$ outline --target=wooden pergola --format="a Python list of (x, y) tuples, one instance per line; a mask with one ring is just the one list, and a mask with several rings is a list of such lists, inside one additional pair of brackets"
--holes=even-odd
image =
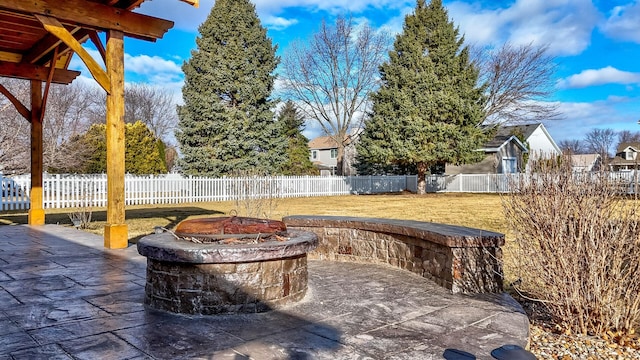
[[(43, 140), (42, 125), (50, 84), (70, 84), (80, 73), (68, 69), (72, 54), (77, 54), (87, 67), (95, 80), (107, 92), (106, 107), (107, 169), (107, 222), (104, 233), (104, 245), (108, 248), (125, 248), (128, 244), (128, 231), (125, 222), (125, 192), (124, 185), (125, 165), (124, 114), (124, 36), (150, 41), (160, 39), (173, 26), (173, 22), (133, 12), (144, 0), (0, 0), (0, 76), (29, 80), (31, 85), (31, 97), (30, 108), (23, 104), (0, 83), (0, 90), (31, 125), (31, 176), (30, 207), (28, 221), (30, 225), (43, 225), (45, 220), (42, 191), (43, 157)], [(95, 60), (82, 46), (87, 40), (91, 41), (99, 51), (102, 59)], [(179, 0), (197, 7), (199, 0)], [(106, 33), (106, 46), (98, 35), (101, 31)]]

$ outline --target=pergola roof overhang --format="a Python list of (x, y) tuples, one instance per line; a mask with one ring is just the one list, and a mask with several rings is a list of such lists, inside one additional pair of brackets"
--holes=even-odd
[[(145, 1), (141, 0), (9, 0), (0, 2), (0, 76), (34, 80), (43, 80), (47, 78), (53, 60), (53, 74), (51, 83), (69, 84), (80, 72), (67, 70), (73, 51), (82, 57), (80, 44), (90, 39), (96, 46), (104, 58), (104, 47), (100, 42), (98, 33), (110, 30), (120, 31), (126, 36), (148, 41), (157, 41), (174, 25), (171, 21), (132, 12)], [(198, 0), (181, 0), (193, 5), (198, 6)], [(94, 70), (87, 64), (95, 77)]]
[[(127, 247), (127, 226), (125, 222), (124, 199), (124, 47), (123, 38), (130, 37), (150, 41), (160, 39), (173, 25), (172, 21), (132, 12), (146, 0), (0, 0), (0, 76), (29, 80), (31, 84), (31, 100), (29, 109), (0, 82), (0, 93), (7, 97), (21, 115), (31, 123), (31, 178), (29, 224), (34, 225), (44, 224), (44, 215), (42, 191), (43, 155), (43, 137), (42, 125), (50, 83), (69, 84), (81, 73), (67, 69), (72, 56), (75, 52), (87, 67), (93, 77), (107, 93), (106, 113), (107, 165), (107, 224), (105, 228), (105, 246), (111, 248)], [(102, 60), (97, 62), (82, 45), (88, 39), (94, 44)], [(200, 0), (179, 0), (197, 7)], [(106, 33), (106, 47), (98, 35), (101, 31)], [(46, 85), (42, 91), (43, 81)]]

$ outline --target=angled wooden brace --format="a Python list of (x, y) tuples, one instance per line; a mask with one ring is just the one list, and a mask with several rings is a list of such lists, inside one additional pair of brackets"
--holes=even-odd
[(25, 106), (12, 94), (10, 92), (4, 85), (0, 84), (0, 93), (1, 93), (14, 105), (16, 109), (27, 121), (31, 122), (31, 111)]
[(50, 17), (36, 14), (35, 16), (42, 24), (48, 32), (57, 37), (76, 53), (85, 64), (94, 78), (109, 95), (111, 92), (111, 84), (106, 72), (91, 56), (73, 36), (57, 19)]

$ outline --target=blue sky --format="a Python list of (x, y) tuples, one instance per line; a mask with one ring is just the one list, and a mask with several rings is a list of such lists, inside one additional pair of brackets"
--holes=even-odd
[[(468, 43), (489, 46), (499, 46), (507, 40), (515, 44), (547, 44), (551, 54), (557, 57), (556, 92), (552, 101), (559, 103), (564, 119), (544, 122), (556, 142), (567, 139), (580, 139), (593, 128), (640, 131), (640, 35), (640, 1), (604, 0), (574, 0), (444, 1), (450, 17), (460, 28)], [(287, 44), (294, 39), (304, 39), (318, 29), (322, 19), (332, 23), (336, 15), (352, 15), (355, 20), (395, 34), (401, 31), (404, 16), (415, 9), (415, 0), (254, 0), (258, 14), (281, 55), (287, 50)], [(190, 52), (195, 46), (198, 25), (204, 21), (213, 6), (214, 0), (202, 0), (198, 9), (176, 0), (155, 0), (145, 2), (138, 12), (173, 20), (176, 26), (155, 44), (127, 38), (125, 45), (126, 82), (146, 82), (173, 90), (179, 99), (183, 76), (180, 65), (190, 57)], [(309, 122), (307, 135), (314, 135), (315, 124)], [(75, 58), (72, 67), (83, 68)], [(90, 76), (84, 70), (82, 76)]]

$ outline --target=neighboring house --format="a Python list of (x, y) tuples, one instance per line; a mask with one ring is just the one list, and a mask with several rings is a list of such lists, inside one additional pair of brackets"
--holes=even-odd
[(569, 159), (571, 162), (573, 172), (586, 172), (599, 171), (602, 165), (601, 156), (598, 154), (577, 154), (575, 155), (570, 155)]
[(486, 156), (481, 162), (457, 166), (447, 164), (445, 167), (445, 174), (450, 175), (463, 174), (518, 173), (523, 166), (523, 155), (528, 151), (526, 146), (514, 135), (500, 128), (497, 132), (493, 139), (486, 143), (482, 148), (477, 150), (484, 152)]
[(529, 124), (510, 126), (504, 126), (499, 130), (519, 136), (524, 139), (524, 143), (527, 147), (529, 155), (525, 171), (530, 172), (536, 161), (543, 159), (555, 159), (563, 153), (542, 123), (532, 123), (534, 124)]
[(310, 151), (310, 159), (315, 166), (320, 170), (320, 174), (324, 176), (335, 175), (336, 171), (337, 163), (338, 146), (336, 141), (332, 138), (328, 136), (322, 136), (312, 139), (308, 144)]
[(640, 150), (640, 143), (629, 143), (625, 142), (620, 144), (617, 149), (616, 155), (609, 163), (609, 167), (611, 171), (629, 171), (637, 169), (640, 161), (640, 157), (638, 157), (638, 153)]
[[(332, 138), (328, 136), (321, 136), (311, 140), (308, 144), (310, 151), (310, 159), (319, 170), (322, 176), (336, 175), (337, 171), (337, 164), (338, 146), (336, 141)], [(352, 130), (350, 135), (347, 135), (343, 157), (344, 167), (344, 175), (346, 176), (355, 174), (354, 164), (356, 155), (355, 144), (359, 135), (363, 131), (360, 129)]]
[(536, 161), (559, 157), (562, 152), (542, 123), (529, 124), (499, 127), (494, 138), (485, 144), (479, 151), (484, 151), (487, 156), (480, 163), (458, 166), (446, 165), (445, 174), (457, 174), (461, 173), (472, 174), (527, 172), (531, 172)]

